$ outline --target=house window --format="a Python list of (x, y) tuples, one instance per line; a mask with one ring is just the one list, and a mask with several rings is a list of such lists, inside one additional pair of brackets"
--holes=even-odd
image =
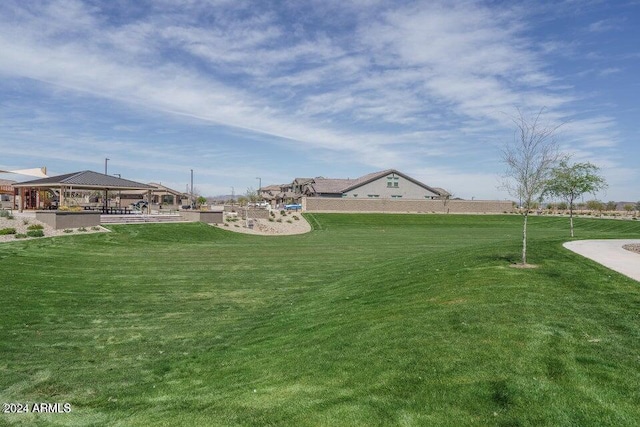
[(344, 193), (342, 195), (343, 198), (346, 198), (348, 195)]
[(353, 194), (353, 197), (358, 197), (358, 194)]
[(399, 177), (395, 176), (395, 174), (391, 176), (388, 176), (387, 179), (387, 187), (390, 188), (399, 188)]
[(379, 195), (377, 194), (368, 194), (367, 196), (370, 198), (379, 198)]
[(402, 198), (402, 195), (391, 195), (391, 198), (397, 199)]

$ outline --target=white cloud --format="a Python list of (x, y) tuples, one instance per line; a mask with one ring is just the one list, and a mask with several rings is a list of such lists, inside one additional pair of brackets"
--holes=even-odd
[[(578, 115), (574, 90), (551, 72), (545, 57), (567, 43), (552, 40), (536, 43), (526, 36), (526, 18), (520, 9), (488, 7), (483, 3), (472, 1), (450, 2), (440, 1), (403, 5), (374, 1), (291, 3), (286, 12), (301, 16), (295, 23), (282, 16), (283, 11), (250, 2), (213, 1), (151, 2), (148, 9), (131, 3), (131, 14), (119, 8), (119, 19), (108, 12), (118, 5), (107, 3), (90, 6), (78, 0), (44, 1), (44, 7), (29, 7), (19, 2), (2, 5), (8, 13), (0, 20), (0, 74), (9, 79), (28, 79), (45, 83), (51, 90), (108, 100), (141, 112), (150, 111), (240, 130), (256, 141), (274, 140), (313, 152), (320, 150), (340, 153), (372, 168), (407, 167), (417, 171), (417, 165), (472, 152), (484, 157), (496, 155), (494, 139), (502, 137), (511, 126), (509, 116), (516, 106), (526, 105), (534, 111), (546, 105), (549, 119), (560, 121)], [(618, 142), (614, 118), (583, 115), (564, 128), (566, 144), (593, 151), (614, 148)], [(457, 168), (440, 172), (453, 182), (489, 182), (492, 174), (461, 174)], [(150, 150), (142, 141), (134, 147), (142, 156)], [(103, 138), (95, 137), (95, 151), (107, 144)], [(621, 70), (611, 67), (600, 72), (608, 75)], [(604, 22), (593, 27), (605, 28)]]

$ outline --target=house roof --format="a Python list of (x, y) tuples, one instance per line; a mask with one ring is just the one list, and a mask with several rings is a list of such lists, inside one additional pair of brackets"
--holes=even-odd
[(14, 187), (74, 187), (80, 189), (114, 189), (129, 190), (140, 189), (153, 190), (155, 187), (145, 184), (108, 175), (87, 170), (78, 172), (23, 182), (14, 185)]
[(348, 187), (353, 184), (355, 180), (347, 179), (339, 179), (317, 178), (311, 185), (313, 191), (317, 194), (340, 194), (344, 192), (344, 188)]
[(435, 194), (448, 197), (449, 193), (442, 189), (428, 186), (421, 182), (407, 175), (402, 173), (395, 169), (387, 169), (385, 170), (371, 173), (362, 176), (356, 179), (332, 179), (319, 177), (312, 180), (310, 188), (314, 194), (341, 194), (352, 190), (393, 173), (404, 178), (425, 189)]
[[(446, 196), (448, 193), (441, 189), (437, 189), (429, 186), (395, 169), (389, 169), (381, 171), (372, 173), (363, 176), (357, 179), (351, 184), (343, 188), (340, 192), (346, 192), (354, 189), (373, 181), (386, 176), (393, 173), (402, 177), (427, 190), (435, 194), (442, 196)], [(444, 194), (441, 192), (444, 191)]]
[[(186, 197), (189, 195), (186, 193), (175, 190), (158, 183), (153, 183), (154, 182), (147, 184), (153, 188), (155, 194), (167, 193), (175, 196)], [(129, 191), (129, 194), (145, 194), (148, 189), (142, 189), (138, 190), (133, 190)]]

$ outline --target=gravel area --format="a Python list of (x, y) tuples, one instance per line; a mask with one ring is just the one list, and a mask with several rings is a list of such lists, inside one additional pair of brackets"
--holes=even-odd
[(26, 212), (20, 213), (15, 211), (12, 213), (13, 219), (10, 219), (6, 217), (0, 217), (0, 230), (7, 228), (12, 228), (16, 230), (15, 234), (0, 235), (0, 243), (7, 242), (43, 238), (43, 237), (27, 237), (20, 239), (15, 238), (16, 234), (20, 234), (25, 234), (29, 231), (28, 227), (35, 224), (38, 224), (43, 226), (44, 237), (52, 237), (56, 236), (80, 234), (85, 234), (103, 232), (108, 232), (107, 228), (99, 227), (95, 228), (91, 227), (86, 228), (86, 231), (79, 231), (79, 229), (71, 229), (70, 233), (63, 230), (56, 230), (50, 226), (35, 219), (35, 214), (31, 212)]
[(277, 236), (275, 235), (288, 235), (303, 234), (311, 231), (311, 227), (309, 224), (299, 212), (292, 212), (285, 215), (281, 216), (279, 212), (274, 210), (273, 222), (266, 219), (254, 219), (254, 224), (253, 228), (247, 228), (245, 220), (240, 219), (232, 222), (225, 221), (223, 225), (215, 225), (218, 227), (230, 231), (248, 234)]
[(629, 251), (634, 252), (640, 254), (640, 244), (630, 244), (628, 245), (624, 245), (623, 248)]

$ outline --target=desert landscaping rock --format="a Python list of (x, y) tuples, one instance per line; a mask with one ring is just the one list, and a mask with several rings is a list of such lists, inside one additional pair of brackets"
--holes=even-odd
[(640, 244), (630, 244), (628, 245), (624, 245), (623, 248), (629, 251), (634, 252), (640, 254)]
[(6, 242), (27, 240), (28, 239), (39, 239), (58, 236), (80, 234), (86, 234), (104, 232), (110, 231), (103, 227), (96, 227), (99, 229), (94, 229), (91, 227), (87, 227), (85, 231), (80, 231), (77, 229), (70, 229), (70, 232), (65, 232), (65, 230), (56, 230), (52, 227), (48, 225), (36, 220), (34, 215), (30, 213), (24, 213), (14, 212), (12, 215), (14, 219), (9, 219), (5, 217), (0, 217), (0, 229), (9, 228), (16, 228), (16, 234), (27, 234), (28, 227), (32, 225), (40, 225), (43, 227), (44, 237), (28, 237), (21, 239), (17, 239), (14, 234), (0, 235), (0, 243)]
[[(225, 224), (218, 224), (217, 227), (230, 231), (248, 234), (273, 236), (282, 235), (294, 235), (307, 233), (311, 231), (311, 226), (300, 213), (290, 213), (281, 216), (279, 212), (274, 211), (275, 216), (272, 221), (265, 219), (253, 219), (253, 228), (248, 227), (246, 221), (241, 219), (234, 222), (225, 222)], [(294, 214), (298, 219), (294, 220)]]

